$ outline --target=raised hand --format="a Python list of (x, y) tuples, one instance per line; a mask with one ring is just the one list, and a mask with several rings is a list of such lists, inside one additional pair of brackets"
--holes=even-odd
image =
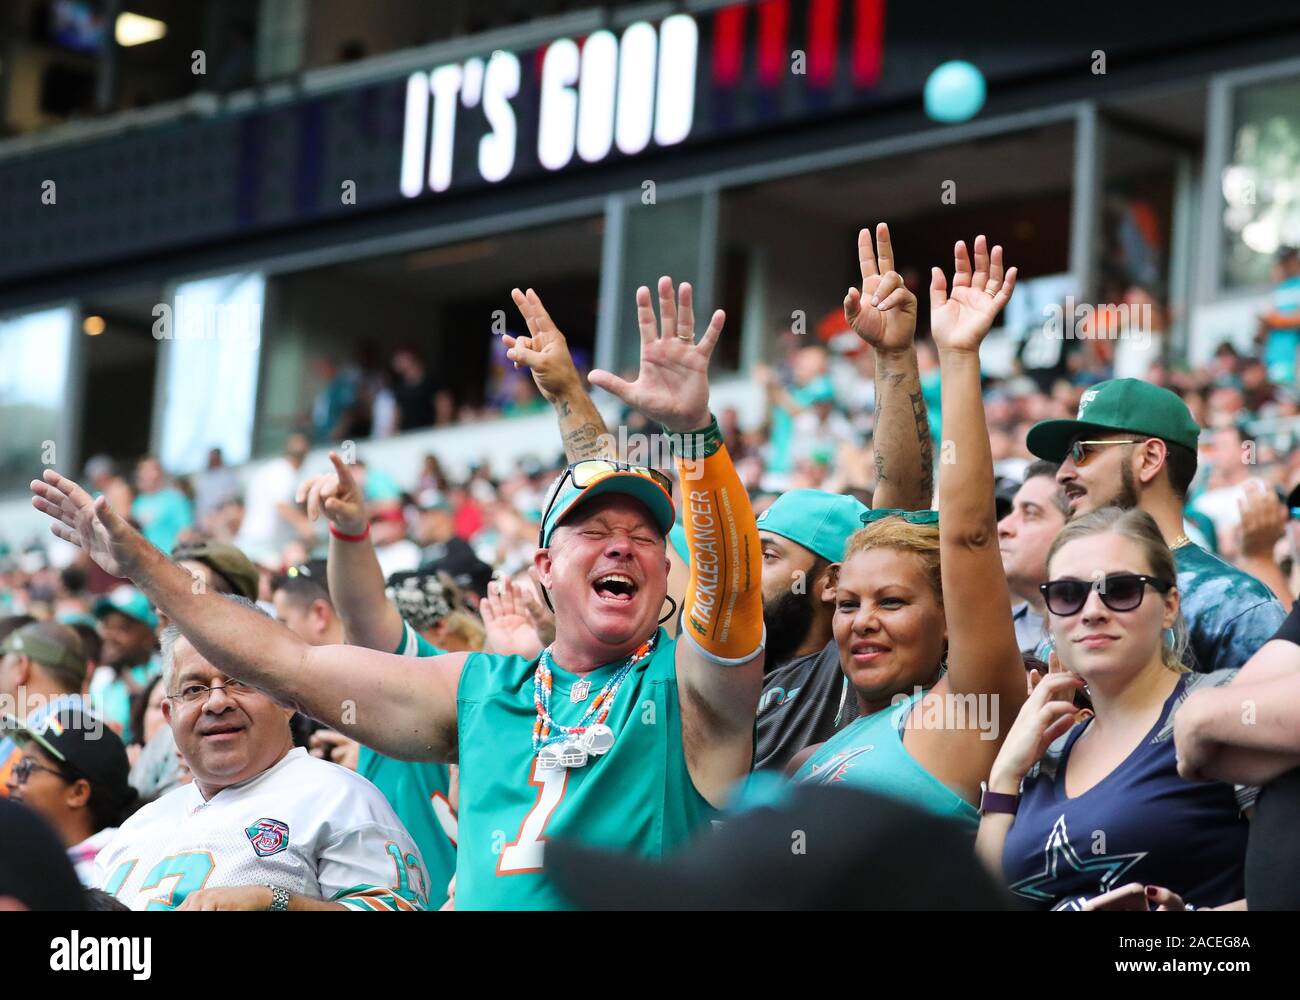
[(105, 497), (92, 498), (80, 485), (51, 469), (45, 469), (42, 480), (31, 481), (32, 504), (38, 510), (52, 518), (51, 531), (56, 536), (82, 548), (105, 572), (115, 577), (129, 577), (151, 545), (126, 520), (110, 507)]
[(708, 363), (725, 321), (725, 312), (717, 309), (699, 342), (695, 342), (691, 285), (682, 282), (675, 302), (672, 278), (665, 276), (659, 279), (660, 324), (657, 332), (649, 288), (639, 287), (636, 296), (641, 345), (640, 369), (636, 380), (630, 383), (606, 371), (593, 369), (589, 377), (591, 384), (606, 390), (673, 432), (682, 433), (700, 429), (709, 424)]
[(917, 300), (915, 295), (904, 286), (902, 278), (894, 269), (893, 251), (887, 223), (879, 223), (876, 232), (876, 248), (873, 252), (871, 232), (864, 227), (858, 235), (858, 250), (862, 283), (862, 290), (850, 287), (843, 303), (845, 320), (863, 341), (882, 351), (903, 351), (912, 347), (917, 319)]
[(1040, 679), (1021, 709), (1005, 740), (992, 769), (990, 787), (1001, 785), (1017, 785), (1046, 751), (1047, 747), (1074, 724), (1075, 710), (1072, 702), (1059, 699), (1084, 686), (1082, 679), (1070, 672), (1051, 672)]
[(524, 337), (502, 336), (508, 349), (507, 356), (518, 367), (521, 363), (528, 367), (540, 392), (550, 402), (576, 389), (581, 388), (579, 376), (569, 351), (566, 339), (556, 326), (533, 289), (522, 292), (516, 287), (510, 294), (526, 324), (530, 335)]
[(1001, 246), (994, 246), (990, 256), (985, 238), (981, 235), (974, 242), (974, 270), (964, 242), (959, 240), (954, 249), (954, 273), (951, 291), (940, 267), (932, 268), (931, 295), (931, 329), (937, 347), (941, 350), (978, 352), (980, 345), (992, 326), (997, 315), (1011, 296), (1018, 271), (1014, 266), (1004, 272)]
[(543, 647), (521, 591), (509, 578), (489, 582), (487, 596), (479, 603), (479, 611), (484, 623), (486, 633), (484, 651), (504, 655), (516, 655), (531, 659), (539, 655)]
[(1272, 561), (1276, 543), (1284, 537), (1288, 518), (1286, 508), (1269, 486), (1257, 481), (1249, 481), (1243, 489), (1243, 495), (1238, 498), (1238, 505), (1241, 513), (1240, 536), (1240, 551), (1243, 556)]
[(329, 457), (336, 471), (311, 477), (299, 484), (296, 496), (296, 503), (306, 503), (307, 516), (310, 521), (317, 520), (322, 511), (330, 522), (340, 532), (351, 535), (363, 534), (367, 521), (362, 493), (350, 471), (337, 452), (331, 451)]

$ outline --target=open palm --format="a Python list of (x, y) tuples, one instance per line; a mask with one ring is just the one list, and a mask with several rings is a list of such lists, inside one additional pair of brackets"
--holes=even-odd
[(996, 317), (1012, 294), (1018, 270), (1013, 267), (1004, 272), (1001, 246), (994, 246), (990, 255), (985, 237), (981, 235), (976, 237), (973, 269), (964, 241), (959, 241), (954, 247), (954, 272), (951, 291), (941, 268), (932, 268), (931, 295), (931, 329), (937, 347), (941, 350), (978, 351), (980, 345), (991, 328)]
[(106, 573), (116, 577), (128, 577), (141, 548), (149, 543), (109, 506), (104, 496), (93, 498), (77, 483), (51, 469), (46, 469), (41, 480), (32, 481), (33, 506), (53, 519), (51, 530), (56, 536), (82, 548)]
[(589, 374), (591, 384), (610, 392), (651, 419), (678, 433), (700, 429), (709, 423), (708, 363), (725, 321), (723, 310), (716, 310), (698, 344), (694, 339), (694, 317), (691, 285), (682, 282), (675, 302), (672, 279), (665, 275), (659, 280), (660, 322), (657, 330), (649, 289), (642, 285), (637, 291), (636, 300), (641, 343), (640, 367), (636, 381), (629, 382), (609, 372), (597, 369)]
[(894, 260), (888, 225), (880, 222), (876, 231), (876, 247), (873, 252), (871, 231), (865, 228), (859, 232), (858, 245), (862, 289), (850, 288), (843, 302), (845, 320), (863, 341), (881, 351), (902, 351), (912, 347), (917, 319), (917, 298), (905, 286), (901, 277), (894, 269)]

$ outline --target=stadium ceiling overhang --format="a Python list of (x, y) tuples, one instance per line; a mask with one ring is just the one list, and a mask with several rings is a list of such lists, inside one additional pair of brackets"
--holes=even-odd
[[(1300, 31), (1300, 11), (1291, 0), (1260, 0), (1250, 5), (1208, 5), (1192, 17), (1169, 19), (1159, 5), (1090, 3), (1042, 10), (1035, 2), (999, 5), (996, 17), (940, 16), (927, 4), (861, 0), (764, 0), (622, 23), (526, 49), (485, 51), (418, 70), (238, 111), (224, 110), (0, 161), (0, 289), (30, 276), (73, 272), (103, 263), (166, 255), (266, 234), (330, 227), (361, 215), (434, 204), (550, 177), (581, 175), (644, 160), (647, 178), (666, 153), (709, 149), (757, 136), (783, 134), (797, 145), (801, 129), (824, 122), (857, 123), (916, 107), (929, 73), (946, 60), (963, 59), (978, 66), (992, 98), (1024, 83), (1096, 80), (1096, 52), (1104, 51), (1112, 74), (1150, 57), (1222, 47), (1223, 41)], [(1103, 14), (1109, 5), (1122, 10), (1122, 18)], [(53, 181), (56, 199), (44, 197)]]

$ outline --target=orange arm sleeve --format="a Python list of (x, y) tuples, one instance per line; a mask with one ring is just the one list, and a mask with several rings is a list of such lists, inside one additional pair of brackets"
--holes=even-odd
[(690, 556), (690, 577), (685, 596), (683, 629), (711, 658), (725, 664), (747, 663), (762, 647), (764, 633), (761, 583), (761, 554), (756, 521), (747, 493), (724, 446), (708, 458), (677, 459), (683, 499), (683, 520)]

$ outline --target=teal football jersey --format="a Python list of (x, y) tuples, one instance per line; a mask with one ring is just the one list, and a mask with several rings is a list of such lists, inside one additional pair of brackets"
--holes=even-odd
[[(605, 724), (616, 734), (611, 750), (578, 768), (539, 769), (533, 752), (532, 733), (535, 720), (534, 675), (538, 659), (471, 653), (461, 673), (458, 698), (460, 797), (456, 909), (563, 909), (571, 906), (549, 879), (544, 867), (544, 844), (551, 838), (567, 838), (656, 860), (675, 849), (716, 813), (693, 786), (685, 760), (675, 664), (675, 643), (660, 629), (654, 654), (633, 668), (620, 686)], [(553, 662), (552, 717), (557, 724), (577, 726), (599, 691), (624, 663), (620, 660), (579, 677)], [(575, 683), (586, 680), (590, 685), (587, 698), (575, 704), (570, 697)]]

